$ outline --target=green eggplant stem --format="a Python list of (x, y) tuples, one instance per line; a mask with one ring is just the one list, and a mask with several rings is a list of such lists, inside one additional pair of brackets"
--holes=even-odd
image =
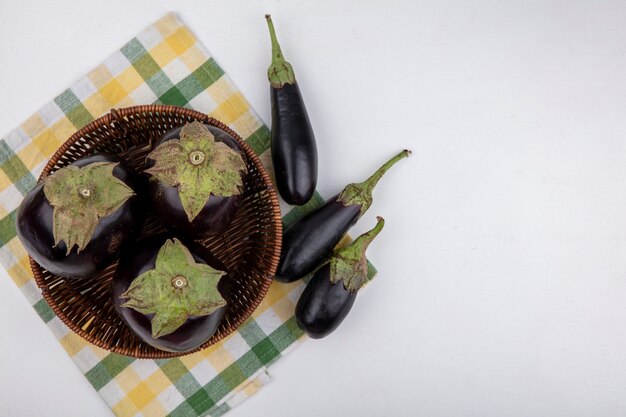
[(337, 199), (340, 202), (345, 206), (354, 205), (360, 205), (360, 212), (359, 216), (366, 212), (372, 203), (372, 192), (378, 182), (387, 171), (396, 163), (400, 160), (410, 155), (411, 151), (405, 149), (383, 164), (377, 171), (364, 181), (360, 183), (353, 183), (349, 184), (342, 190)]
[(273, 64), (279, 61), (283, 61), (285, 60), (279, 43), (276, 34), (274, 26), (270, 15), (266, 14), (265, 16), (268, 26), (270, 34), (272, 51), (272, 62)]
[(374, 228), (356, 238), (352, 243), (338, 250), (335, 255), (344, 258), (365, 258), (365, 253), (370, 244), (383, 228), (385, 222), (382, 217), (378, 216), (377, 219), (377, 223)]
[(346, 290), (355, 293), (369, 281), (366, 254), (366, 250), (370, 244), (383, 228), (385, 222), (382, 217), (377, 217), (377, 223), (375, 227), (369, 231), (361, 235), (346, 247), (336, 250), (330, 261), (330, 279), (332, 283), (342, 282)]
[(411, 151), (405, 149), (393, 157), (385, 163), (367, 179), (361, 183), (364, 189), (370, 194), (379, 181), (388, 170), (396, 163), (402, 159), (409, 156), (411, 153)]
[(270, 34), (272, 51), (272, 59), (270, 67), (268, 69), (268, 77), (272, 86), (276, 88), (281, 88), (286, 84), (295, 84), (295, 75), (291, 64), (286, 61), (284, 57), (279, 43), (277, 39), (274, 26), (270, 15), (266, 14), (265, 16), (268, 26)]

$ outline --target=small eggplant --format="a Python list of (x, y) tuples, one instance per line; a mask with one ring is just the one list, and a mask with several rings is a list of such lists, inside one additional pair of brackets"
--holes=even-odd
[(124, 254), (121, 259), (111, 285), (113, 302), (117, 312), (133, 331), (144, 341), (157, 349), (173, 352), (186, 352), (194, 349), (206, 342), (216, 331), (225, 313), (224, 284), (225, 267), (208, 252), (201, 252), (191, 245), (192, 251), (177, 239), (165, 240), (161, 235), (136, 244), (140, 249), (134, 253)]
[(265, 15), (269, 28), (272, 47), (272, 61), (268, 71), (268, 76), (270, 83), (272, 126), (271, 152), (277, 188), (284, 201), (292, 205), (302, 205), (310, 200), (316, 190), (318, 167), (316, 141), (292, 66), (284, 59), (270, 15)]
[(77, 161), (52, 173), (27, 194), (18, 209), (16, 223), (17, 234), (31, 257), (44, 268), (53, 274), (69, 278), (83, 279), (91, 277), (106, 267), (119, 253), (120, 247), (134, 238), (141, 225), (140, 200), (135, 191), (139, 189), (139, 179), (123, 160), (113, 155), (98, 154)]
[(303, 277), (311, 272), (331, 255), (334, 248), (348, 230), (370, 206), (372, 202), (372, 191), (380, 179), (389, 168), (398, 161), (408, 156), (410, 151), (404, 150), (392, 158), (382, 166), (371, 176), (363, 182), (349, 184), (337, 195), (331, 198), (322, 206), (290, 226), (283, 235), (281, 258), (275, 278), (278, 282), (292, 282)]
[(349, 245), (336, 251), (328, 263), (321, 267), (314, 275), (305, 288), (296, 306), (295, 313), (297, 325), (311, 337), (317, 339), (322, 338), (333, 332), (345, 318), (351, 309), (359, 289), (369, 281), (367, 262), (365, 255), (368, 246), (383, 228), (384, 220), (377, 216), (378, 222), (373, 229), (360, 236)]
[(149, 188), (156, 214), (169, 231), (191, 238), (199, 238), (220, 234), (227, 229), (241, 201), (241, 193), (243, 186), (243, 177), (247, 169), (243, 151), (233, 137), (219, 128), (196, 122), (192, 122), (168, 132), (155, 145), (154, 150), (147, 156), (149, 168), (145, 172), (151, 175)]

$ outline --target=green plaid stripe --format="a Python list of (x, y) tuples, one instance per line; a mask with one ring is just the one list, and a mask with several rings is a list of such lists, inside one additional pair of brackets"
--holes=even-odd
[(55, 314), (53, 310), (52, 310), (44, 299), (39, 300), (34, 306), (35, 311), (36, 311), (42, 320), (46, 323), (47, 323), (55, 317)]
[(252, 148), (255, 153), (260, 154), (264, 151), (268, 149), (270, 145), (271, 135), (269, 129), (264, 125), (257, 129), (252, 135), (248, 137), (246, 141), (248, 145)]
[[(134, 38), (123, 47), (120, 50), (147, 84), (158, 97), (165, 96), (173, 86), (173, 84), (164, 73), (149, 53), (143, 46), (138, 39)], [(172, 104), (183, 105), (178, 103), (168, 103)], [(167, 96), (174, 96), (171, 93)]]
[[(0, 140), (0, 169), (11, 181), (15, 187), (22, 195), (26, 195), (35, 185), (36, 181), (34, 177), (21, 160), (8, 145), (5, 140)], [(0, 246), (3, 246), (16, 236), (15, 222), (16, 210), (13, 210), (0, 220)]]
[(94, 119), (94, 118), (84, 106), (72, 91), (68, 89), (54, 99), (54, 101), (59, 107), (70, 121), (77, 129), (81, 128)]
[(36, 180), (21, 160), (8, 145), (5, 140), (0, 140), (0, 168), (11, 181), (18, 190), (24, 195), (34, 187)]
[(212, 58), (210, 58), (191, 74), (176, 85), (176, 89), (184, 98), (188, 102), (206, 89), (224, 75), (223, 71)]
[(132, 358), (115, 354), (111, 354), (107, 356), (94, 367), (85, 374), (88, 380), (96, 390), (100, 390), (135, 360)]
[(17, 209), (11, 212), (11, 213), (0, 220), (0, 246), (3, 246), (16, 236), (16, 230), (15, 223), (16, 213)]

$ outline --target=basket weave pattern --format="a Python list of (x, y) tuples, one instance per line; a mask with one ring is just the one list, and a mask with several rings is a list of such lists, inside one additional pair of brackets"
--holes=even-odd
[[(90, 123), (70, 137), (54, 154), (42, 172), (40, 180), (56, 170), (68, 165), (76, 160), (98, 152), (116, 154), (126, 159), (137, 172), (142, 172), (144, 162), (153, 142), (167, 131), (195, 120), (220, 128), (234, 137), (245, 152), (248, 170), (244, 180), (243, 200), (228, 230), (222, 235), (201, 241), (227, 268), (234, 287), (229, 299), (225, 317), (213, 337), (195, 351), (208, 347), (235, 331), (254, 311), (268, 290), (279, 261), (282, 231), (282, 222), (277, 197), (270, 179), (258, 158), (240, 136), (220, 122), (202, 113), (176, 106), (148, 105), (116, 110)], [(161, 351), (141, 341), (120, 318), (114, 308), (110, 293), (110, 283), (118, 265), (116, 261), (91, 280), (72, 280), (53, 275), (44, 269), (31, 258), (30, 263), (37, 284), (42, 291), (43, 296), (57, 316), (72, 330), (90, 342), (104, 349), (132, 357), (155, 359), (179, 356), (183, 354)], [(164, 230), (149, 210), (140, 237), (151, 236)]]

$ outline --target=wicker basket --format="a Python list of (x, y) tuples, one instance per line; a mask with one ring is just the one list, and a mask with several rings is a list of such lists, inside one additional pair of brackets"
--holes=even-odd
[[(264, 297), (275, 273), (280, 256), (282, 225), (278, 201), (270, 179), (258, 158), (247, 144), (234, 132), (222, 123), (199, 112), (175, 106), (149, 105), (121, 109), (110, 113), (92, 122), (74, 134), (57, 150), (44, 169), (40, 179), (80, 158), (99, 152), (113, 153), (122, 156), (139, 172), (153, 141), (169, 130), (191, 121), (197, 120), (221, 128), (237, 139), (247, 157), (248, 172), (244, 180), (243, 202), (238, 210), (229, 229), (221, 236), (201, 241), (229, 270), (234, 283), (234, 287), (224, 319), (214, 336), (195, 351), (208, 347), (235, 331), (252, 313)], [(44, 269), (31, 258), (30, 262), (35, 279), (45, 299), (57, 316), (72, 330), (90, 342), (106, 350), (138, 358), (166, 358), (184, 355), (159, 350), (141, 341), (120, 318), (114, 308), (110, 295), (110, 282), (118, 263), (111, 265), (94, 279), (84, 280), (72, 280), (53, 275)], [(153, 215), (149, 211), (141, 236), (153, 235), (163, 230)]]

